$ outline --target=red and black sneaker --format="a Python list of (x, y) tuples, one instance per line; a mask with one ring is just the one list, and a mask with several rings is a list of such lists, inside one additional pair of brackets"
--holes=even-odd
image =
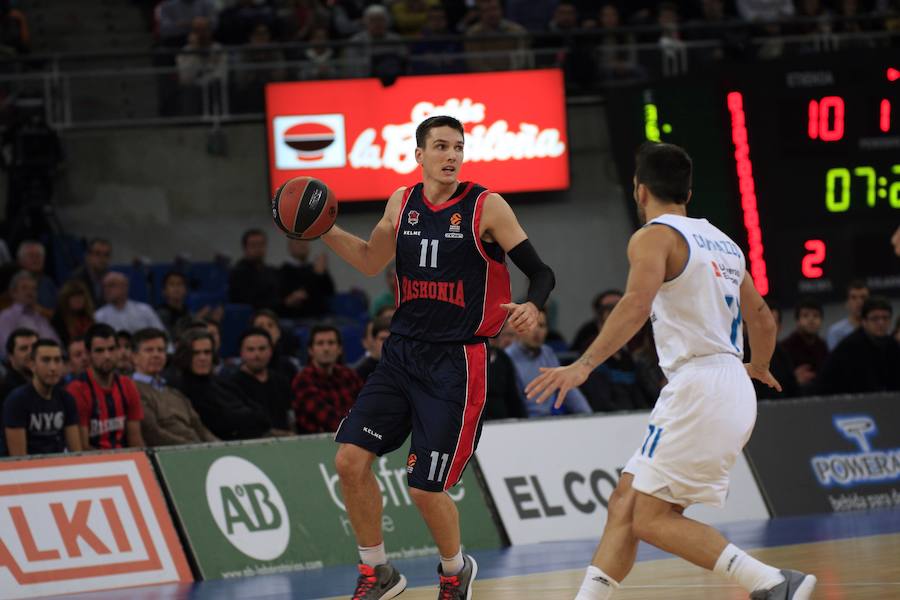
[(357, 566), (359, 573), (356, 590), (350, 600), (385, 600), (396, 597), (406, 589), (407, 579), (392, 565), (388, 563), (374, 567), (361, 563)]
[(444, 576), (441, 565), (438, 566), (438, 573), (440, 577), (440, 584), (438, 600), (471, 600), (472, 596), (472, 584), (477, 574), (477, 564), (471, 555), (464, 555), (464, 567), (458, 574), (451, 576)]

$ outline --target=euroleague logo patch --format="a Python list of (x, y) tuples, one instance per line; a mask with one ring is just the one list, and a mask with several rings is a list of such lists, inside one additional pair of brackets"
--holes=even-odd
[(320, 115), (296, 115), (275, 117), (272, 124), (275, 141), (275, 158), (276, 168), (288, 170), (318, 168), (341, 168), (347, 165), (344, 116), (340, 114), (322, 114)]
[(457, 212), (453, 214), (450, 218), (449, 232), (444, 234), (446, 238), (464, 238), (463, 234), (460, 233), (461, 229), (462, 218), (461, 214)]
[(412, 474), (417, 461), (417, 456), (413, 453), (408, 456), (407, 463), (407, 470), (408, 474)]

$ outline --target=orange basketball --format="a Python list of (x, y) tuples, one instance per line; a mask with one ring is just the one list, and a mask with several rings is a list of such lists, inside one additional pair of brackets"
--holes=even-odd
[(275, 224), (289, 237), (294, 239), (313, 240), (327, 232), (334, 225), (338, 211), (337, 200), (326, 184), (314, 178), (305, 176), (291, 179), (282, 184), (276, 192), (272, 200), (272, 213)]

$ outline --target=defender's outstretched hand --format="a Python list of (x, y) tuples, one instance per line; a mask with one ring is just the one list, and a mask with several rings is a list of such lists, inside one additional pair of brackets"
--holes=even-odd
[(556, 401), (554, 407), (558, 409), (563, 405), (567, 393), (581, 384), (586, 380), (591, 371), (588, 367), (579, 361), (565, 367), (547, 368), (541, 368), (541, 374), (526, 386), (525, 391), (529, 400), (533, 400), (539, 404), (544, 402), (558, 390)]
[(532, 302), (527, 302), (523, 304), (512, 303), (502, 304), (500, 307), (510, 312), (509, 321), (518, 334), (524, 334), (528, 332), (537, 325), (539, 312), (536, 306)]

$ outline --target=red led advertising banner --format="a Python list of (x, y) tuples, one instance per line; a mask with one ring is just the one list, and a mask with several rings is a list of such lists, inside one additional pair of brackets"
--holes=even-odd
[(421, 178), (415, 158), (415, 127), (428, 116), (446, 114), (459, 118), (466, 130), (465, 160), (460, 179), (475, 181), (499, 193), (566, 189), (569, 185), (568, 146), (563, 78), (560, 70), (537, 70), (516, 72), (402, 77), (393, 85), (385, 88), (378, 79), (277, 83), (266, 86), (268, 143), (271, 193), (292, 176), (311, 176), (326, 182), (340, 201), (385, 199), (400, 186), (413, 184)]

